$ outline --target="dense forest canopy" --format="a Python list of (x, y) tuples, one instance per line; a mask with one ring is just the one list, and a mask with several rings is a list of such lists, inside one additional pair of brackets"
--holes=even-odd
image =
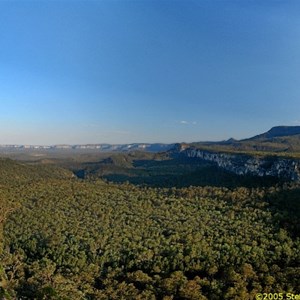
[(278, 183), (264, 186), (255, 179), (245, 178), (229, 180), (229, 185), (221, 185), (224, 175), (207, 176), (204, 186), (192, 186), (164, 187), (160, 184), (136, 185), (127, 182), (118, 184), (91, 177), (83, 180), (76, 177), (68, 170), (50, 165), (30, 165), (5, 159), (1, 161), (0, 193), (1, 209), (1, 287), (2, 299), (206, 299), (253, 299), (256, 293), (288, 292), (298, 294), (300, 285), (299, 188), (298, 184)]

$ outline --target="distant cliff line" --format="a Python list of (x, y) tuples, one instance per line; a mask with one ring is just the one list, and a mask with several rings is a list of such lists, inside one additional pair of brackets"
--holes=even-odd
[(111, 151), (114, 152), (142, 151), (154, 152), (158, 152), (167, 151), (174, 146), (174, 144), (154, 143), (141, 143), (119, 144), (107, 144), (79, 144), (71, 145), (67, 144), (53, 145), (14, 145), (16, 144), (8, 145), (0, 145), (0, 150), (21, 150), (19, 151), (26, 150), (93, 150), (107, 152)]
[(194, 147), (176, 145), (173, 149), (173, 152), (185, 157), (194, 158), (198, 158), (215, 164), (219, 167), (238, 175), (266, 176), (276, 177), (284, 180), (295, 181), (300, 181), (300, 162), (298, 159), (284, 158), (276, 156), (270, 156), (260, 157), (243, 154), (237, 154), (218, 152), (207, 150), (198, 149)]

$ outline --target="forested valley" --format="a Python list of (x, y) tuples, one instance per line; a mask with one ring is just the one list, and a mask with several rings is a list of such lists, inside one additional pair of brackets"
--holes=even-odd
[(160, 173), (155, 177), (148, 176), (146, 181), (126, 175), (126, 180), (113, 180), (113, 171), (104, 178), (97, 176), (78, 178), (68, 169), (53, 165), (21, 163), (8, 159), (0, 159), (0, 211), (1, 233), (0, 299), (7, 299), (165, 299), (254, 299), (256, 293), (300, 293), (300, 224), (300, 185), (295, 183), (267, 181), (265, 185), (256, 178), (232, 176), (219, 170), (203, 166), (202, 172), (191, 169), (193, 176), (178, 174), (170, 182), (170, 172), (164, 177), (160, 164)]

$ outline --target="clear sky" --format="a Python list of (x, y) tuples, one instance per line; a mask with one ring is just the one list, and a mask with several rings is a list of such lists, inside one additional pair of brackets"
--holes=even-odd
[(274, 125), (300, 125), (300, 1), (246, 1), (187, 0), (177, 1), (69, 1), (0, 1), (0, 144), (117, 143), (144, 142), (185, 142), (249, 137), (267, 130)]

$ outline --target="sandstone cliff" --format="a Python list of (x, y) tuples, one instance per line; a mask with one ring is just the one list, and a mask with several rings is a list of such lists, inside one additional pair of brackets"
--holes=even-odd
[(176, 144), (173, 150), (173, 154), (177, 153), (177, 155), (193, 158), (198, 158), (213, 163), (222, 168), (239, 175), (267, 176), (271, 176), (281, 178), (281, 179), (295, 181), (300, 180), (300, 161), (293, 159), (274, 156), (269, 156), (261, 157), (242, 154), (227, 153), (217, 152), (199, 149), (185, 145)]

